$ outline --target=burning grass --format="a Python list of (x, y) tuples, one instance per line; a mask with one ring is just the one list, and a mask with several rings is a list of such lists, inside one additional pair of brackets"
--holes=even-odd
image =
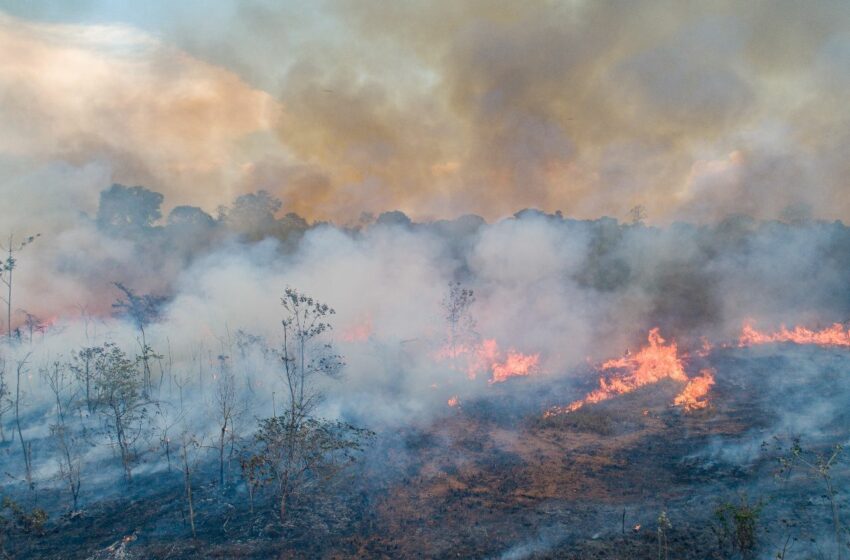
[(599, 381), (599, 388), (591, 392), (585, 397), (566, 406), (554, 406), (544, 413), (546, 417), (574, 412), (589, 404), (599, 403), (621, 395), (627, 394), (645, 386), (652, 385), (666, 379), (685, 384), (683, 390), (674, 398), (673, 402), (687, 411), (708, 407), (707, 394), (714, 382), (714, 374), (708, 369), (701, 371), (699, 375), (693, 379), (689, 378), (685, 370), (686, 355), (680, 355), (676, 342), (667, 342), (661, 336), (658, 328), (654, 328), (649, 331), (646, 345), (633, 354), (627, 352), (624, 357), (606, 361), (598, 368), (601, 374)]
[(839, 347), (850, 347), (850, 329), (839, 323), (836, 323), (828, 327), (819, 330), (815, 330), (800, 326), (789, 329), (783, 325), (778, 331), (772, 332), (759, 331), (751, 324), (745, 324), (738, 342), (742, 347), (774, 343), (791, 343), (805, 345), (811, 345)]

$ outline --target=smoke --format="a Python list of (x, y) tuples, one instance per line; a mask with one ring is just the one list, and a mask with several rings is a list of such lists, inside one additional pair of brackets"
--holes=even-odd
[[(848, 6), (842, 3), (799, 4), (547, 2), (408, 3), (393, 6), (329, 1), (306, 10), (256, 1), (217, 4), (204, 19), (187, 6), (171, 12), (154, 2), (147, 17), (90, 1), (90, 10), (9, 6), (0, 19), (0, 190), (4, 248), (41, 233), (15, 255), (11, 343), (4, 353), (6, 381), (22, 391), (27, 424), (22, 438), (36, 442), (35, 477), (47, 481), (55, 474), (55, 454), (46, 446), (57, 411), (43, 376), (54, 362), (65, 363), (83, 347), (114, 342), (133, 356), (143, 350), (137, 325), (115, 314), (116, 282), (164, 301), (144, 336), (152, 348), (157, 401), (137, 472), (155, 473), (165, 467), (156, 441), (191, 433), (205, 444), (217, 438), (216, 393), (226, 371), (237, 373), (237, 414), (231, 429), (249, 438), (258, 420), (278, 412), (283, 388), (279, 356), (283, 292), (292, 286), (335, 308), (329, 340), (346, 362), (341, 379), (322, 380), (318, 414), (390, 434), (443, 420), (455, 410), (505, 426), (583, 397), (591, 366), (639, 347), (652, 327), (692, 356), (706, 339), (717, 347), (735, 341), (743, 324), (821, 326), (850, 320), (850, 244), (847, 151)], [(705, 360), (717, 370), (718, 399), (758, 393), (763, 422), (735, 438), (706, 438), (687, 458), (749, 467), (761, 461), (760, 439), (774, 433), (805, 433), (827, 438), (838, 429), (848, 398), (837, 386), (845, 357), (737, 355), (725, 350)], [(452, 281), (474, 293), (465, 345), (486, 349), (490, 363), (515, 355), (534, 358), (522, 377), (495, 380), (489, 363), (474, 373), (451, 354), (445, 300)], [(86, 444), (78, 450), (93, 487), (121, 475), (108, 446)], [(505, 550), (504, 558), (530, 557), (559, 545), (555, 528)], [(508, 454), (520, 432), (500, 434)], [(12, 374), (25, 361), (20, 386)], [(771, 382), (774, 371), (794, 373)]]
[[(138, 345), (131, 326), (112, 316), (111, 303), (120, 296), (112, 281), (167, 298), (159, 320), (149, 328), (149, 341), (160, 354), (167, 350), (172, 370), (197, 371), (204, 352), (208, 375), (216, 366), (215, 355), (234, 355), (239, 331), (261, 337), (274, 347), (280, 335), (280, 297), (286, 287), (295, 287), (335, 307), (333, 340), (348, 363), (343, 381), (329, 384), (326, 412), (385, 425), (400, 424), (442, 413), (450, 396), (464, 400), (492, 393), (486, 366), (475, 381), (438, 357), (449, 332), (443, 304), (450, 282), (459, 280), (476, 294), (471, 310), (475, 338), (494, 341), (501, 360), (511, 351), (540, 356), (530, 383), (568, 377), (585, 362), (599, 363), (643, 342), (648, 329), (659, 325), (663, 336), (677, 340), (684, 349), (700, 347), (702, 338), (719, 343), (735, 340), (747, 320), (768, 328), (784, 324), (824, 325), (847, 320), (850, 304), (845, 292), (850, 233), (842, 224), (810, 221), (793, 224), (733, 218), (707, 228), (680, 224), (664, 229), (618, 224), (612, 220), (576, 221), (531, 211), (489, 225), (467, 218), (451, 222), (419, 223), (385, 218), (359, 229), (344, 229), (329, 224), (301, 225), (295, 219), (252, 219), (268, 211), (238, 201), (218, 221), (197, 211), (195, 223), (169, 220), (167, 226), (146, 225), (151, 209), (102, 205), (97, 221), (78, 211), (67, 210), (62, 231), (40, 237), (17, 254), (13, 323), (20, 337), (29, 340), (23, 310), (54, 326), (32, 339), (43, 339), (46, 355), (65, 356), (85, 343), (84, 327), (94, 342), (114, 338), (133, 348)], [(257, 367), (256, 380), (271, 388), (280, 382), (279, 373), (271, 363)], [(127, 226), (116, 226), (104, 216), (105, 208), (119, 208), (115, 222), (129, 222)], [(134, 191), (116, 189), (108, 197)]]
[(820, 219), (850, 218), (846, 188), (846, 76), (850, 12), (843, 2), (823, 2), (804, 8), (794, 2), (742, 6), (738, 3), (597, 2), (491, 3), (408, 3), (388, 9), (381, 3), (328, 2), (307, 10), (258, 0), (220, 4), (198, 17), (195, 7), (152, 2), (143, 9), (100, 2), (60, 7), (12, 4), (2, 22), (5, 138), (0, 139), (4, 176), (19, 179), (22, 170), (62, 163), (78, 168), (99, 163), (109, 179), (91, 182), (89, 198), (109, 183), (144, 184), (166, 193), (169, 204), (197, 204), (210, 212), (239, 194), (265, 188), (283, 200), (286, 208), (308, 217), (350, 223), (362, 211), (402, 210), (418, 219), (476, 213), (494, 221), (526, 206), (582, 217), (623, 216), (635, 205), (644, 205), (652, 222), (713, 221), (737, 211), (767, 220), (801, 208)]

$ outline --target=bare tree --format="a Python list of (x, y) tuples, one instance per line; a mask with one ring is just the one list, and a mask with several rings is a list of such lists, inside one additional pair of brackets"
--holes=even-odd
[(337, 377), (344, 365), (340, 356), (333, 351), (332, 345), (323, 340), (323, 335), (331, 330), (332, 326), (328, 321), (329, 317), (335, 314), (335, 310), (291, 288), (287, 288), (281, 302), (286, 312), (285, 317), (282, 321), (283, 333), (283, 343), (280, 356), (283, 366), (285, 384), (289, 392), (289, 409), (294, 423), (311, 413), (318, 402), (320, 395), (310, 383), (318, 375)]
[(219, 457), (219, 485), (223, 490), (225, 479), (225, 450), (229, 435), (233, 433), (233, 426), (237, 397), (235, 383), (235, 378), (228, 363), (228, 356), (219, 355), (220, 370), (217, 380), (215, 399), (215, 404), (219, 427), (219, 435), (217, 445), (217, 449)]
[(474, 290), (464, 287), (459, 281), (451, 281), (448, 286), (448, 291), (442, 303), (449, 329), (448, 336), (448, 345), (452, 357), (456, 355), (458, 345), (469, 338), (474, 337), (476, 322), (471, 313), (471, 307), (475, 300)]
[(72, 359), (70, 363), (70, 368), (84, 392), (87, 409), (89, 413), (93, 412), (96, 403), (95, 396), (93, 393), (97, 371), (95, 366), (97, 359), (104, 353), (104, 347), (85, 347), (78, 351), (72, 353)]
[(23, 242), (15, 243), (13, 234), (9, 236), (8, 244), (4, 247), (0, 244), (0, 249), (7, 253), (6, 259), (0, 266), (0, 279), (7, 288), (7, 293), (5, 297), (0, 297), (0, 299), (6, 303), (7, 311), (7, 339), (11, 344), (12, 338), (12, 324), (11, 320), (12, 312), (13, 274), (17, 264), (17, 260), (14, 255), (38, 238), (40, 234), (28, 236)]
[(156, 411), (155, 415), (158, 419), (158, 425), (160, 444), (164, 451), (167, 461), (169, 472), (172, 468), (172, 459), (171, 455), (172, 439), (170, 432), (184, 417), (184, 412), (182, 408), (175, 413), (170, 403), (164, 402), (155, 403)]
[(43, 334), (46, 330), (46, 326), (39, 317), (22, 309), (18, 310), (25, 315), (25, 325), (26, 325), (29, 337), (29, 344), (32, 345), (35, 331)]
[(10, 389), (6, 380), (6, 362), (5, 357), (0, 357), (0, 441), (6, 443), (6, 436), (4, 428), (3, 415), (13, 408), (13, 402), (10, 397)]
[(59, 454), (58, 459), (59, 477), (68, 489), (72, 502), (72, 511), (77, 511), (81, 482), (81, 459), (79, 451), (79, 443), (68, 423), (70, 409), (76, 399), (77, 394), (74, 389), (71, 375), (67, 372), (65, 364), (55, 360), (50, 366), (42, 369), (42, 376), (53, 394), (56, 407), (56, 421), (50, 427), (50, 432)]
[(97, 410), (103, 415), (108, 431), (115, 437), (127, 481), (132, 480), (132, 467), (134, 460), (134, 443), (143, 431), (143, 424), (147, 417), (147, 406), (150, 402), (143, 394), (143, 381), (139, 368), (141, 358), (131, 359), (115, 344), (107, 343), (96, 359), (95, 366), (97, 370), (95, 384), (97, 399)]
[(254, 497), (258, 489), (267, 481), (271, 479), (270, 473), (265, 458), (263, 454), (253, 452), (253, 450), (240, 458), (240, 465), (243, 477), (246, 483), (249, 497), (249, 505), (251, 514), (254, 514)]
[(203, 444), (195, 436), (184, 429), (181, 439), (181, 455), (183, 468), (185, 497), (187, 502), (189, 519), (192, 535), (192, 539), (196, 538), (195, 515), (194, 503), (192, 489), (192, 475), (196, 468), (200, 457), (199, 451)]
[(30, 489), (34, 489), (34, 485), (32, 477), (32, 451), (31, 442), (26, 442), (23, 437), (20, 414), (21, 396), (21, 384), (22, 376), (27, 370), (27, 363), (32, 352), (25, 354), (23, 359), (17, 361), (16, 368), (16, 389), (14, 405), (16, 427), (23, 453), (27, 483)]

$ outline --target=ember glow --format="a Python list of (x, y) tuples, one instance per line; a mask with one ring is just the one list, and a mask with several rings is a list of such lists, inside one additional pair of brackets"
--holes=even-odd
[(800, 326), (789, 329), (783, 325), (778, 331), (770, 332), (759, 331), (752, 324), (746, 323), (743, 328), (738, 343), (741, 347), (775, 343), (790, 343), (804, 345), (833, 346), (840, 347), (850, 347), (850, 327), (845, 327), (839, 323), (835, 323), (829, 327), (818, 330), (814, 330)]

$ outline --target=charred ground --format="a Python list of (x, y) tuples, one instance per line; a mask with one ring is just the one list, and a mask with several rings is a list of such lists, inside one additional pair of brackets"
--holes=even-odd
[[(244, 489), (235, 482), (223, 491), (215, 484), (215, 464), (198, 470), (196, 540), (189, 535), (179, 471), (143, 474), (111, 498), (89, 505), (73, 516), (62, 516), (59, 498), (49, 491), (19, 496), (21, 504), (43, 506), (52, 516), (42, 528), (8, 530), (5, 548), (17, 558), (194, 558), (316, 558), (370, 557), (383, 558), (596, 558), (655, 557), (659, 552), (658, 515), (664, 510), (672, 526), (664, 532), (670, 558), (727, 558), (714, 511), (716, 505), (741, 499), (742, 494), (764, 503), (758, 526), (758, 553), (775, 555), (790, 538), (800, 552), (811, 545), (812, 535), (822, 534), (827, 513), (814, 480), (799, 478), (785, 482), (776, 479), (779, 451), (773, 438), (800, 435), (815, 449), (846, 439), (847, 414), (816, 413), (849, 403), (845, 380), (848, 357), (843, 350), (777, 345), (752, 349), (719, 349), (706, 359), (717, 372), (711, 407), (688, 414), (669, 405), (680, 386), (667, 381), (566, 414), (544, 419), (546, 405), (580, 393), (594, 382), (540, 384), (518, 379), (498, 387), (492, 396), (465, 402), (430, 423), (380, 435), (369, 456), (357, 470), (306, 503), (298, 503), (290, 524), (282, 527), (273, 515), (249, 511)], [(806, 431), (794, 434), (788, 421), (798, 414), (812, 420)], [(835, 469), (837, 480), (845, 480), (846, 468)], [(819, 373), (802, 375), (802, 367)]]

